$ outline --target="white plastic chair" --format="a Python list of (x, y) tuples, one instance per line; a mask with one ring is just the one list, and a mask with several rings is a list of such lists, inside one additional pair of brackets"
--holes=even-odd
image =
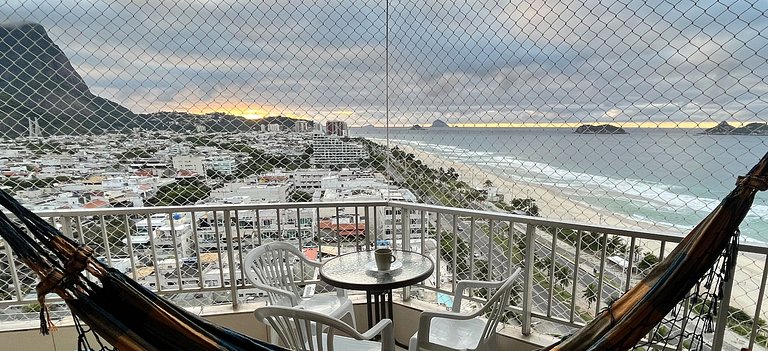
[[(254, 312), (257, 319), (269, 325), (278, 335), (283, 346), (291, 350), (308, 351), (395, 351), (395, 346), (393, 326), (391, 319), (383, 319), (362, 335), (349, 325), (338, 319), (315, 312), (296, 308), (277, 306), (258, 307)], [(381, 342), (371, 341), (376, 335), (381, 335)]]
[[(492, 282), (468, 280), (458, 282), (457, 284), (451, 312), (421, 312), (418, 332), (411, 337), (409, 345), (409, 351), (437, 351), (460, 350), (493, 351), (497, 348), (497, 340), (496, 329), (509, 301), (514, 281), (520, 274), (522, 268), (519, 268), (503, 281)], [(476, 288), (497, 289), (483, 307), (471, 314), (460, 313), (463, 291), (468, 288)]]
[(337, 295), (325, 294), (313, 295), (315, 285), (310, 283), (302, 293), (296, 283), (296, 277), (320, 267), (322, 263), (310, 261), (293, 245), (283, 242), (273, 242), (258, 247), (250, 251), (246, 256), (244, 261), (246, 276), (255, 287), (267, 293), (271, 305), (294, 307), (298, 307), (340, 319), (347, 317), (350, 324), (356, 328), (356, 323), (352, 303), (343, 289), (337, 289)]

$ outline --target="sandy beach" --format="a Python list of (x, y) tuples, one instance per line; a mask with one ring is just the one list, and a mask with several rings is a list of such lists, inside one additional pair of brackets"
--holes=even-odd
[(526, 183), (510, 180), (488, 172), (476, 166), (464, 164), (446, 159), (437, 154), (423, 151), (405, 144), (394, 144), (390, 141), (391, 146), (396, 146), (406, 152), (411, 153), (431, 168), (453, 168), (458, 172), (461, 180), (474, 187), (481, 187), (486, 180), (490, 180), (507, 201), (512, 198), (530, 198), (535, 199), (542, 217), (575, 221), (585, 223), (604, 225), (621, 228), (650, 230), (660, 232), (681, 234), (679, 229), (639, 221), (571, 200), (559, 190), (551, 189), (541, 185)]
[[(535, 184), (523, 183), (502, 177), (475, 166), (452, 161), (434, 153), (426, 152), (405, 144), (394, 143), (390, 140), (390, 147), (396, 146), (406, 152), (413, 154), (426, 165), (432, 168), (454, 168), (460, 176), (459, 179), (474, 187), (481, 187), (486, 180), (491, 180), (506, 200), (514, 198), (534, 198), (540, 210), (541, 217), (566, 220), (583, 223), (596, 224), (614, 227), (674, 234), (685, 234), (678, 228), (642, 222), (582, 203), (571, 200), (562, 191)], [(757, 297), (765, 260), (765, 256), (742, 253), (738, 258), (732, 295), (731, 306), (741, 309), (752, 316), (755, 312)], [(639, 240), (638, 245), (644, 252), (651, 252), (658, 255), (661, 249), (659, 241)], [(768, 311), (760, 311), (763, 318), (768, 319)], [(674, 246), (669, 244), (664, 248), (668, 253)], [(383, 144), (384, 140), (374, 140)]]

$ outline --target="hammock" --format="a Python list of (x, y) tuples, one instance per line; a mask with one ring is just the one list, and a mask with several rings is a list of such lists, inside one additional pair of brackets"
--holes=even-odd
[[(717, 311), (718, 303), (724, 298), (722, 283), (730, 278), (734, 266), (738, 243), (738, 227), (750, 208), (756, 192), (768, 189), (768, 153), (745, 176), (738, 178), (736, 188), (701, 222), (691, 231), (667, 257), (651, 270), (646, 277), (573, 335), (543, 350), (579, 351), (584, 350), (627, 350), (634, 347), (660, 323), (664, 323), (666, 318), (679, 302), (686, 300), (704, 309), (705, 319), (727, 311)], [(703, 328), (696, 328), (694, 333), (711, 332), (711, 324)], [(702, 342), (696, 349), (703, 349)], [(714, 278), (721, 278), (717, 284)], [(690, 315), (685, 311), (683, 317)], [(647, 346), (653, 344), (646, 341)]]
[[(97, 349), (106, 350), (98, 336), (121, 351), (158, 350), (283, 350), (278, 347), (210, 323), (178, 307), (153, 293), (120, 272), (96, 260), (90, 248), (82, 246), (58, 232), (52, 225), (22, 206), (5, 192), (0, 191), (0, 204), (14, 214), (24, 225), (33, 238), (28, 235), (4, 214), (0, 211), (0, 235), (11, 247), (20, 260), (38, 274), (40, 281), (36, 288), (41, 309), (41, 332), (46, 335), (52, 327), (44, 300), (46, 293), (56, 293), (65, 301), (74, 315), (79, 336), (77, 349), (83, 351)], [(96, 332), (98, 347), (91, 346), (86, 332)], [(99, 281), (94, 282), (87, 278), (84, 272), (89, 273)], [(86, 330), (79, 322), (79, 318), (92, 329)]]
[[(28, 235), (0, 211), (0, 234), (11, 247), (20, 260), (38, 274), (41, 281), (36, 288), (41, 308), (41, 331), (46, 334), (51, 326), (43, 298), (52, 291), (64, 299), (77, 319), (81, 319), (110, 344), (123, 351), (142, 350), (281, 350), (276, 346), (258, 341), (228, 329), (216, 326), (164, 300), (126, 276), (93, 258), (93, 251), (64, 236), (47, 222), (22, 206), (5, 192), (0, 191), (0, 204), (14, 214), (32, 235)], [(675, 249), (640, 282), (578, 332), (544, 350), (625, 350), (635, 347), (691, 290), (702, 286), (712, 290), (712, 283), (706, 276), (719, 261), (726, 280), (735, 258), (739, 225), (749, 209), (757, 191), (768, 189), (768, 153), (746, 176), (739, 178), (736, 188), (723, 200), (719, 206), (687, 235)], [(717, 300), (723, 298), (721, 289), (716, 287), (706, 307), (717, 314)], [(91, 350), (83, 328), (78, 324), (80, 350)], [(98, 282), (91, 282), (83, 272), (89, 272)]]

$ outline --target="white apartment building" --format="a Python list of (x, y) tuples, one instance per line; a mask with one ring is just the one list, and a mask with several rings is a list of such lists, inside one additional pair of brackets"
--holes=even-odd
[(323, 176), (324, 177), (336, 172), (331, 171), (327, 169), (301, 169), (293, 172), (291, 180), (293, 181), (295, 187), (299, 189), (321, 189)]
[[(374, 214), (369, 208), (367, 216), (372, 218), (365, 218), (365, 208), (350, 208), (331, 209), (320, 209), (321, 220), (337, 217), (357, 217), (357, 223), (375, 222), (375, 228), (378, 239), (392, 239), (394, 234), (395, 238), (402, 239), (404, 227), (412, 239), (421, 237), (423, 228), (427, 233), (434, 222), (434, 215), (426, 215), (423, 223), (421, 214), (413, 210), (405, 210), (398, 208), (377, 208)], [(417, 197), (407, 189), (394, 187), (374, 177), (367, 176), (356, 178), (350, 177), (344, 178), (337, 175), (323, 178), (322, 187), (317, 193), (322, 192), (322, 197), (316, 200), (327, 202), (334, 201), (365, 200), (391, 200), (407, 202), (415, 202)], [(374, 226), (369, 225), (369, 230), (374, 230)]]
[(267, 131), (270, 132), (280, 132), (282, 128), (283, 127), (279, 124), (273, 123), (267, 125)]
[(313, 153), (310, 162), (313, 166), (324, 167), (337, 167), (354, 166), (358, 164), (366, 155), (362, 145), (354, 142), (343, 141), (336, 136), (328, 136), (315, 134), (313, 137)]
[(403, 239), (403, 230), (405, 229), (410, 232), (409, 237), (411, 239), (421, 238), (423, 228), (428, 237), (430, 229), (434, 228), (435, 217), (432, 213), (426, 214), (423, 222), (420, 212), (413, 210), (406, 210), (399, 208), (386, 208), (383, 212), (383, 221), (382, 226), (385, 239), (391, 239), (394, 227), (395, 238)]
[(181, 223), (175, 222), (175, 223), (162, 226), (156, 229), (156, 237), (154, 238), (155, 254), (159, 257), (173, 257), (177, 255), (180, 257), (195, 256), (195, 248), (192, 228), (190, 223)]
[(277, 168), (269, 172), (263, 173), (258, 177), (269, 179), (279, 179), (283, 178), (288, 180), (293, 183), (293, 186), (297, 189), (321, 189), (322, 179), (327, 176), (340, 173), (337, 171), (332, 171), (328, 169), (300, 169), (293, 171), (287, 171)]
[[(182, 257), (193, 256), (195, 253), (195, 247), (192, 227), (188, 216), (184, 213), (173, 213), (173, 219), (167, 214), (154, 214), (147, 218), (142, 218), (134, 221), (134, 231), (129, 238), (134, 252), (139, 255), (150, 255), (153, 244), (156, 256), (159, 258)], [(124, 239), (123, 242), (129, 244), (128, 239)]]
[(310, 130), (309, 123), (306, 121), (299, 120), (294, 122), (293, 132), (306, 132)]
[(236, 198), (240, 197), (242, 202), (243, 197), (249, 198), (244, 202), (251, 203), (268, 203), (287, 202), (289, 196), (293, 188), (291, 182), (269, 183), (227, 183), (222, 187), (211, 191), (211, 198), (215, 201), (222, 201), (226, 199)]
[[(300, 236), (306, 240), (312, 240), (313, 234), (316, 230), (316, 223), (312, 209), (265, 209), (261, 210), (239, 210), (235, 219), (235, 212), (229, 212), (230, 216), (229, 222), (233, 245), (237, 247), (242, 246), (247, 249), (269, 240), (297, 240)], [(201, 251), (210, 252), (227, 247), (226, 225), (228, 225), (223, 212), (207, 212), (200, 216), (197, 222), (198, 238), (198, 244)]]
[(225, 175), (230, 175), (234, 174), (237, 168), (237, 162), (234, 157), (229, 155), (221, 156), (211, 157), (207, 158), (204, 162), (204, 168), (211, 169)]
[(206, 173), (205, 163), (205, 159), (200, 156), (176, 155), (172, 157), (173, 168), (176, 170), (186, 170), (194, 172), (203, 175)]

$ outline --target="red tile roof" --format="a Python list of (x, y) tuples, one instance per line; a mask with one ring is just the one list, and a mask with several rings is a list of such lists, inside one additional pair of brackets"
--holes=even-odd
[(321, 221), (319, 225), (320, 229), (329, 229), (336, 232), (340, 235), (356, 235), (365, 233), (365, 223), (363, 222), (355, 224), (353, 223), (341, 223), (337, 225), (334, 221)]
[(110, 202), (98, 199), (95, 199), (85, 204), (83, 207), (91, 209), (94, 208), (100, 208), (109, 206)]

